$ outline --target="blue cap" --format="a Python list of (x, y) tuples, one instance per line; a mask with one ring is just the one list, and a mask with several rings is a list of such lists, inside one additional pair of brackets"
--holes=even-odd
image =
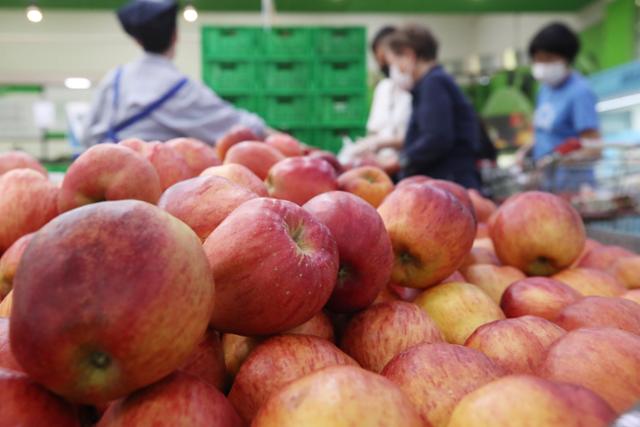
[(143, 34), (155, 28), (157, 20), (168, 15), (177, 16), (178, 5), (175, 0), (131, 0), (117, 11), (117, 15), (122, 26), (127, 33), (133, 37), (138, 38)]

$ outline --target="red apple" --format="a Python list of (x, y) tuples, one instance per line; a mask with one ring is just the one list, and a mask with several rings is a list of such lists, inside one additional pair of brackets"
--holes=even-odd
[(628, 289), (636, 289), (640, 288), (640, 256), (633, 256), (631, 257), (624, 257), (617, 260), (613, 263), (609, 271), (612, 276), (614, 277)]
[(568, 202), (553, 194), (540, 192), (525, 192), (509, 198), (498, 210), (490, 226), (490, 233), (498, 256), (503, 264), (515, 267), (529, 275), (548, 276), (570, 266), (581, 254), (586, 240), (584, 225), (578, 213)]
[(401, 187), (412, 184), (420, 184), (425, 183), (434, 179), (427, 176), (421, 175), (415, 175), (403, 179), (398, 182), (397, 187)]
[(58, 214), (57, 206), (58, 188), (40, 173), (30, 169), (14, 169), (0, 176), (0, 254), (6, 251), (20, 238), (25, 235), (38, 230)]
[(199, 140), (191, 138), (178, 138), (166, 142), (166, 145), (176, 150), (183, 158), (191, 170), (191, 176), (197, 176), (204, 170), (209, 167), (220, 165), (221, 163), (220, 159), (217, 157), (215, 149), (203, 142)]
[(460, 185), (450, 181), (442, 180), (431, 179), (425, 182), (426, 184), (449, 192), (461, 202), (469, 211), (476, 220), (476, 214), (474, 206), (468, 194), (466, 189)]
[(462, 273), (458, 271), (454, 271), (450, 276), (443, 280), (440, 284), (450, 283), (455, 282), (465, 282), (466, 280)]
[(622, 298), (601, 297), (594, 296), (584, 298), (564, 308), (554, 321), (566, 330), (572, 330), (585, 327), (607, 327), (616, 328), (640, 335), (640, 305), (632, 301)]
[(221, 341), (218, 333), (212, 329), (208, 329), (204, 337), (180, 369), (181, 371), (199, 378), (220, 390), (224, 392), (226, 388), (226, 372), (225, 361)]
[(0, 424), (4, 426), (36, 427), (40, 426), (71, 427), (80, 427), (80, 423), (73, 406), (34, 382), (24, 373), (9, 370), (0, 368), (0, 400), (2, 404), (0, 411)]
[(309, 335), (322, 338), (332, 342), (334, 341), (334, 332), (331, 320), (327, 314), (321, 311), (309, 320), (285, 332), (285, 334), (302, 335)]
[(118, 143), (132, 149), (140, 154), (148, 160), (154, 167), (160, 179), (162, 189), (165, 190), (177, 182), (190, 178), (194, 176), (191, 169), (182, 155), (174, 148), (166, 144), (155, 141), (146, 143), (137, 139), (127, 139)]
[(200, 176), (218, 176), (229, 180), (248, 189), (261, 197), (266, 197), (268, 194), (266, 187), (263, 181), (259, 178), (250, 170), (243, 165), (235, 164), (226, 164), (224, 165), (211, 167), (204, 170)]
[(252, 427), (282, 427), (321, 426), (342, 427), (365, 426), (406, 427), (424, 427), (420, 417), (401, 391), (392, 383), (383, 377), (356, 367), (346, 366), (334, 366), (316, 372), (301, 378), (284, 387), (270, 398), (262, 407), (254, 419)]
[(337, 241), (340, 265), (336, 285), (327, 306), (330, 310), (340, 312), (354, 312), (369, 306), (389, 280), (393, 263), (393, 253), (390, 240), (383, 223), (377, 211), (362, 199), (349, 193), (336, 191), (322, 194), (311, 199), (303, 207), (328, 228)]
[(497, 257), (493, 251), (487, 248), (483, 247), (473, 247), (466, 257), (461, 267), (461, 270), (466, 271), (467, 268), (474, 265), (490, 265), (499, 266), (500, 262)]
[(251, 129), (242, 126), (238, 126), (233, 128), (219, 139), (216, 143), (215, 150), (219, 159), (224, 161), (226, 154), (231, 147), (241, 142), (248, 141), (258, 141), (259, 139)]
[(388, 284), (389, 289), (397, 295), (400, 299), (400, 300), (408, 302), (412, 302), (422, 293), (422, 289), (411, 288), (399, 286), (392, 283)]
[(581, 254), (574, 262), (571, 266), (572, 268), (577, 267), (578, 267), (583, 258), (592, 250), (598, 247), (604, 246), (602, 244), (592, 239), (588, 238), (587, 238), (585, 242), (585, 245)]
[(271, 135), (265, 139), (265, 143), (281, 152), (284, 156), (289, 157), (303, 156), (303, 151), (299, 141), (290, 135), (281, 133)]
[(464, 275), (467, 281), (477, 286), (490, 296), (496, 304), (500, 304), (501, 299), (504, 292), (512, 283), (527, 278), (524, 274), (516, 268), (508, 266), (498, 266), (486, 264), (481, 265), (473, 265), (464, 270)]
[(554, 275), (553, 279), (557, 280), (567, 285), (577, 291), (584, 296), (621, 296), (625, 291), (625, 287), (612, 276), (604, 271), (586, 268), (575, 268), (562, 271)]
[(394, 189), (394, 184), (386, 173), (380, 168), (369, 166), (364, 166), (346, 171), (338, 177), (338, 185), (340, 190), (346, 191), (355, 194), (377, 208), (388, 194)]
[(247, 201), (230, 214), (211, 234), (203, 244), (216, 282), (216, 307), (211, 322), (216, 330), (243, 335), (266, 335), (285, 331), (310, 319), (321, 310), (332, 294), (338, 272), (339, 262), (337, 245), (329, 230), (309, 213), (293, 203), (280, 200), (261, 198)]
[(202, 176), (177, 183), (165, 191), (158, 202), (158, 206), (184, 222), (204, 241), (219, 224), (234, 210), (243, 203), (258, 196), (253, 192), (224, 178), (213, 176)]
[(488, 222), (490, 217), (492, 216), (497, 209), (496, 204), (492, 201), (482, 196), (477, 190), (473, 189), (466, 190), (467, 191), (476, 212), (478, 222), (484, 223)]
[(35, 233), (31, 233), (23, 236), (14, 242), (4, 254), (0, 258), (0, 302), (6, 297), (13, 287), (13, 281), (18, 266), (23, 253)]
[(398, 285), (417, 288), (426, 288), (441, 282), (461, 266), (472, 246), (475, 233), (475, 224), (472, 214), (450, 193), (424, 184), (410, 184), (396, 189), (385, 199), (378, 209), (390, 236), (395, 255), (395, 263), (392, 274), (392, 280)]
[(58, 394), (78, 403), (97, 404), (116, 399), (162, 378), (183, 364), (204, 335), (212, 311), (214, 289), (210, 271), (199, 239), (185, 224), (152, 205), (137, 201), (116, 201), (85, 206), (57, 217), (38, 232), (25, 250), (14, 280), (14, 293), (11, 317), (11, 344), (17, 361), (32, 378)]
[(329, 163), (333, 168), (336, 174), (339, 175), (344, 172), (344, 168), (335, 155), (328, 151), (316, 150), (308, 154), (308, 157), (313, 158), (322, 159)]
[(579, 300), (582, 296), (577, 291), (561, 282), (553, 279), (541, 277), (531, 277), (516, 282), (510, 285), (503, 294), (501, 301), (501, 307), (505, 314), (508, 318), (530, 315), (536, 316), (553, 321), (563, 308)]
[(448, 344), (419, 344), (394, 357), (383, 370), (382, 374), (400, 387), (420, 414), (425, 425), (437, 427), (446, 426), (452, 411), (460, 399), (477, 388), (498, 378), (503, 375), (503, 371), (481, 352), (461, 346)]
[(11, 349), (9, 335), (9, 319), (0, 317), (0, 369), (5, 369), (20, 372), (24, 371), (16, 360)]
[(417, 344), (443, 342), (442, 336), (434, 321), (414, 304), (398, 301), (377, 304), (355, 315), (348, 324), (342, 338), (341, 348), (358, 362), (364, 368), (374, 372), (380, 372), (394, 356)]
[(11, 170), (18, 169), (31, 169), (46, 177), (48, 174), (46, 170), (38, 161), (38, 160), (29, 154), (21, 151), (8, 151), (10, 152), (0, 153), (0, 176)]
[(618, 246), (602, 245), (591, 249), (589, 252), (584, 255), (578, 264), (578, 267), (594, 269), (607, 270), (614, 264), (614, 262), (621, 258), (636, 256), (633, 252)]
[(331, 165), (321, 159), (316, 159), (305, 157), (292, 157), (277, 163), (270, 170), (266, 182), (271, 197), (287, 200), (302, 205), (318, 194), (324, 193), (336, 190), (338, 187), (335, 173)]
[(285, 158), (278, 150), (261, 142), (249, 141), (244, 141), (233, 146), (227, 153), (225, 157), (224, 164), (241, 164), (249, 169), (262, 180), (266, 178), (271, 167)]
[(255, 348), (240, 368), (229, 394), (229, 399), (247, 425), (254, 417), (261, 405), (274, 393), (290, 382), (323, 368), (339, 365), (358, 365), (353, 360), (328, 341), (315, 337), (299, 335), (284, 335), (271, 338)]
[(485, 238), (490, 238), (490, 236), (489, 227), (487, 223), (478, 223), (476, 233), (476, 239)]
[(640, 289), (634, 289), (627, 291), (624, 295), (623, 293), (622, 298), (630, 300), (635, 302), (640, 305)]
[(491, 359), (506, 372), (514, 374), (520, 373), (533, 374), (537, 368), (541, 364), (548, 349), (556, 340), (565, 335), (566, 331), (550, 321), (534, 316), (524, 316), (516, 318), (499, 320), (481, 326), (465, 341), (465, 346), (481, 351)]
[(456, 407), (450, 418), (449, 427), (510, 427), (514, 426), (529, 427), (604, 427), (614, 420), (616, 415), (612, 408), (596, 394), (586, 388), (574, 385), (554, 382), (528, 375), (510, 375), (487, 384), (464, 397)]
[(84, 205), (104, 201), (131, 199), (140, 200), (155, 204), (161, 195), (161, 184), (157, 173), (153, 166), (143, 156), (128, 148), (114, 144), (100, 144), (90, 148), (78, 157), (70, 166), (64, 178), (58, 199), (58, 208), (60, 212), (65, 212)]
[(549, 350), (543, 363), (538, 371), (539, 376), (558, 381), (571, 383), (587, 387), (601, 396), (618, 412), (626, 411), (640, 399), (640, 336), (614, 328), (582, 328), (570, 332), (553, 344)]
[(209, 384), (193, 376), (179, 372), (173, 374), (159, 382), (135, 392), (129, 396), (110, 405), (97, 427), (167, 426), (178, 427), (242, 427), (243, 423), (229, 402), (222, 393)]

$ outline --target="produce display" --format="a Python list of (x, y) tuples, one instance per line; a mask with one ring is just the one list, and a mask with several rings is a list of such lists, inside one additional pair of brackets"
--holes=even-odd
[(499, 205), (454, 183), (417, 175), (395, 184), (379, 167), (341, 165), (333, 154), (305, 146), (290, 135), (275, 134), (262, 141), (248, 129), (234, 128), (213, 148), (197, 140), (183, 138), (165, 142), (132, 139), (93, 147), (74, 160), (59, 186), (50, 182), (39, 161), (19, 151), (0, 154), (0, 426), (197, 427), (377, 426), (398, 427), (604, 427), (640, 402), (640, 254), (588, 239), (582, 219), (569, 203), (550, 193), (524, 192)]

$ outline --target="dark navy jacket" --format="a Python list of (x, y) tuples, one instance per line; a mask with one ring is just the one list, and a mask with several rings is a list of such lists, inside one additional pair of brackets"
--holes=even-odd
[(479, 135), (479, 125), (472, 107), (450, 75), (439, 65), (429, 71), (416, 85), (412, 91), (413, 99), (413, 109), (401, 157), (402, 170), (400, 174), (402, 178), (419, 174), (427, 175), (433, 178), (450, 180), (469, 188), (477, 188), (481, 185), (475, 163), (476, 158), (474, 149)]

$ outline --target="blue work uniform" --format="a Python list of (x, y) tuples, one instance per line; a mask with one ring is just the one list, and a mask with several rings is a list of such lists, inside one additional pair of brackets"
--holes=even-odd
[(417, 82), (412, 91), (412, 113), (400, 160), (401, 167), (400, 178), (421, 174), (434, 178), (452, 181), (469, 188), (480, 188), (480, 180), (476, 165), (475, 146), (478, 136), (478, 124), (473, 108), (453, 79), (439, 64), (433, 68)]

